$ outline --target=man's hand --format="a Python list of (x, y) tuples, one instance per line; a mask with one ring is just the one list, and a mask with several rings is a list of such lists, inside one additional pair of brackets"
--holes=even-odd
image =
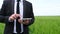
[(9, 21), (12, 21), (18, 18), (19, 16), (20, 18), (20, 14), (13, 14), (9, 17)]
[(31, 20), (25, 20), (23, 21), (19, 19), (18, 18), (18, 22), (21, 24), (22, 23), (26, 25), (30, 23), (28, 22)]

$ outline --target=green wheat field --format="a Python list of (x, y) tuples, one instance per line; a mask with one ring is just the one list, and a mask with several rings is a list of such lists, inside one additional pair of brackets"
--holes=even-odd
[[(29, 25), (29, 30), (30, 34), (60, 34), (60, 16), (35, 16), (35, 20), (34, 25), (33, 23), (30, 27)], [(4, 28), (4, 26), (5, 24), (0, 23), (0, 34), (3, 34)]]

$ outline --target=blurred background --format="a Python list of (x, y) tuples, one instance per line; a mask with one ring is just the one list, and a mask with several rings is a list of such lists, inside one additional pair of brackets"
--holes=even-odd
[[(60, 0), (26, 0), (30, 2), (31, 2), (33, 6), (33, 10), (35, 18), (35, 20), (34, 25), (33, 23), (30, 27), (29, 25), (30, 34), (60, 34)], [(0, 34), (3, 34), (5, 24), (0, 23)], [(2, 5), (3, 4), (3, 0), (0, 0), (0, 10)]]

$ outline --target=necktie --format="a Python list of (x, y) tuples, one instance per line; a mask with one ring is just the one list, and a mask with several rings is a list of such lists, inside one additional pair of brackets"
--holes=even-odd
[(17, 12), (19, 15), (19, 2), (17, 2)]

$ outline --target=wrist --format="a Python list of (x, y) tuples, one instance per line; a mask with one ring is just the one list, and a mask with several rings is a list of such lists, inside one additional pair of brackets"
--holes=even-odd
[(23, 24), (28, 25), (29, 23), (30, 22), (24, 21)]

